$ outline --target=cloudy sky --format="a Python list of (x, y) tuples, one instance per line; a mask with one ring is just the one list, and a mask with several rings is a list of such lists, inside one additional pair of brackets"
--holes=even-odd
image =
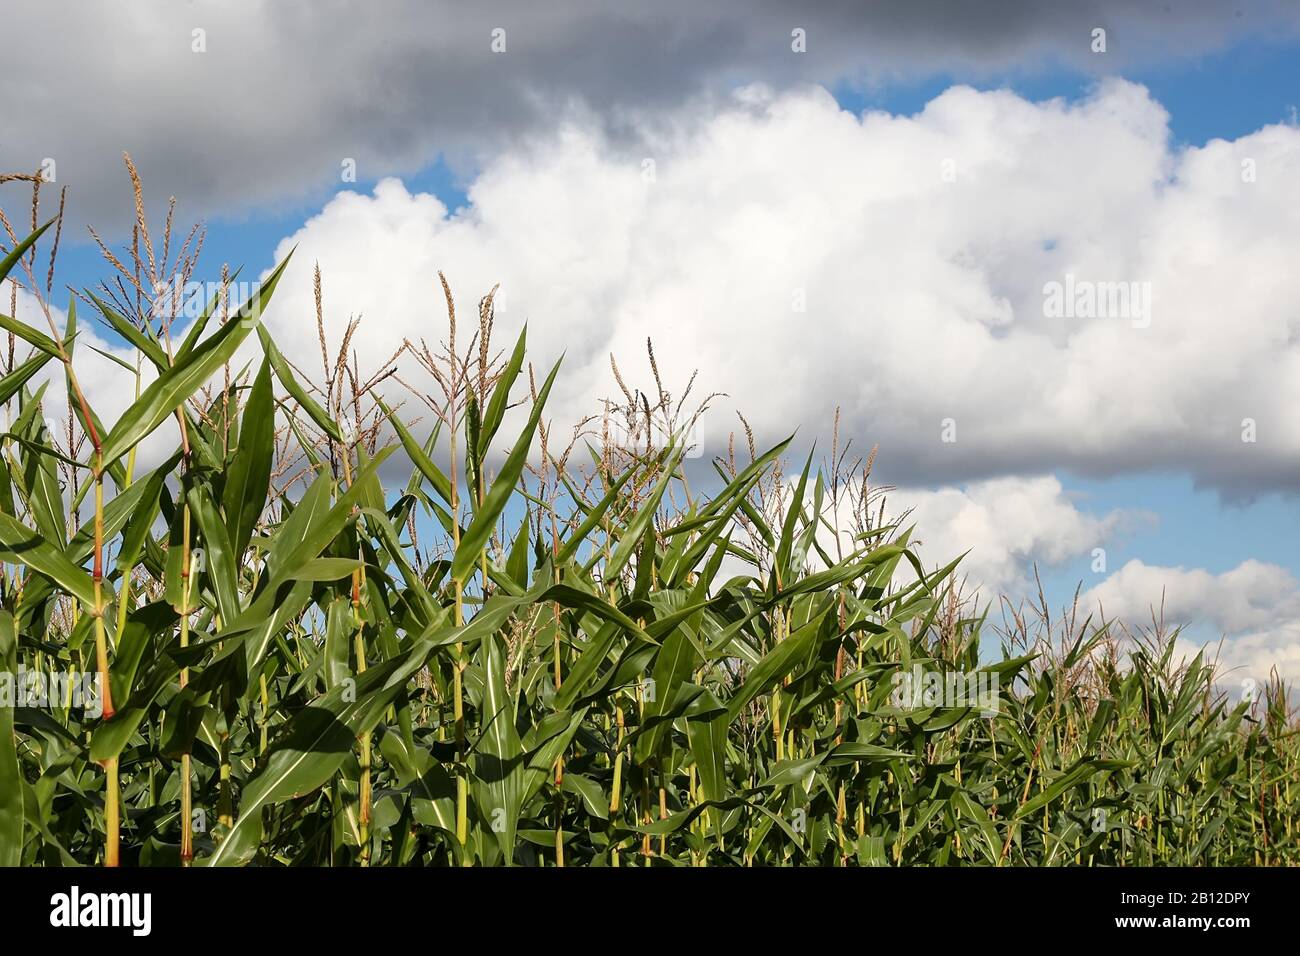
[[(198, 279), (216, 279), (224, 261), (261, 274), (296, 244), (299, 250), (266, 318), (288, 353), (316, 362), (310, 266), (320, 262), (332, 332), (359, 314), (361, 366), (383, 363), (403, 337), (438, 336), (443, 316), (435, 271), (444, 269), (465, 313), (499, 281), (503, 336), (528, 320), (535, 361), (567, 353), (554, 413), (574, 419), (614, 390), (607, 358), (612, 351), (644, 381), (638, 361), (649, 335), (670, 389), (700, 368), (701, 386), (727, 393), (700, 431), (707, 452), (721, 451), (740, 409), (763, 440), (827, 438), (835, 407), (858, 447), (880, 444), (876, 473), (915, 514), (929, 563), (971, 549), (966, 571), (987, 593), (1025, 594), (1037, 564), (1054, 603), (1082, 584), (1087, 603), (1140, 622), (1163, 597), (1166, 619), (1188, 623), (1189, 642), (1224, 639), (1222, 658), (1240, 676), (1300, 672), (1300, 126), (1300, 9), (1288, 2), (822, 3), (814, 13), (774, 2), (658, 3), (636, 14), (593, 3), (261, 2), (147, 3), (16, 6), (6, 11), (7, 85), (0, 116), (0, 171), (48, 168), (70, 196), (58, 284), (84, 286), (104, 275), (85, 225), (120, 243), (132, 221), (121, 150), (133, 153), (156, 215), (176, 195), (179, 222), (205, 221), (209, 234)], [(101, 414), (112, 418), (128, 395), (107, 360), (91, 376)], [(25, 193), (0, 185), (0, 206), (21, 214)]]

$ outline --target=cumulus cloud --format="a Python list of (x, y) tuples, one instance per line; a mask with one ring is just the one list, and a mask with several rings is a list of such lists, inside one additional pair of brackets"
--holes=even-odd
[(1285, 681), (1300, 682), (1300, 582), (1288, 569), (1252, 559), (1218, 575), (1198, 568), (1152, 566), (1133, 559), (1081, 598), (1085, 606), (1102, 608), (1108, 616), (1140, 627), (1163, 613), (1165, 624), (1188, 626), (1180, 643), (1187, 654), (1194, 654), (1204, 648), (1211, 659), (1217, 657), (1224, 672), (1236, 679), (1266, 680), (1274, 668)]
[[(577, 1), (453, 3), (448, 0), (250, 0), (246, 2), (137, 0), (77, 5), (74, 16), (57, 4), (10, 4), (5, 16), (6, 56), (5, 138), (0, 166), (31, 170), (47, 158), (56, 159), (59, 182), (73, 184), (71, 217), (101, 226), (121, 221), (128, 201), (118, 162), (121, 149), (131, 149), (152, 189), (181, 197), (193, 215), (235, 214), (302, 197), (339, 180), (341, 161), (352, 157), (364, 179), (419, 169), (444, 153), (472, 168), (474, 155), (528, 131), (549, 127), (557, 111), (573, 103), (596, 112), (610, 131), (627, 130), (637, 120), (728, 89), (739, 78), (781, 85), (796, 82), (861, 84), (960, 70), (984, 73), (1062, 63), (1084, 71), (1116, 70), (1198, 56), (1247, 35), (1294, 36), (1300, 16), (1286, 0), (1245, 0), (1230, 7), (1208, 0), (1168, 3), (1098, 0), (1082, 5), (1010, 1), (991, 6), (948, 0), (821, 4), (796, 10), (774, 0), (721, 0), (707, 5), (679, 0), (634, 6)], [(1106, 55), (1091, 53), (1091, 30), (1108, 30)], [(806, 53), (792, 52), (794, 29), (806, 31)], [(505, 50), (494, 53), (492, 30), (505, 29)]]
[(1284, 568), (1251, 559), (1230, 570), (1217, 575), (1203, 569), (1151, 566), (1137, 560), (1131, 561), (1089, 592), (1089, 598), (1099, 603), (1109, 613), (1130, 618), (1148, 616), (1152, 606), (1158, 605), (1162, 594), (1166, 614), (1211, 626), (1220, 631), (1234, 633), (1271, 628), (1300, 616), (1300, 588), (1292, 574)]
[(1034, 566), (1055, 567), (1117, 540), (1120, 535), (1154, 521), (1153, 516), (1141, 512), (1116, 510), (1100, 516), (1080, 510), (1054, 475), (995, 479), (972, 483), (968, 487), (931, 490), (900, 489), (888, 496), (890, 510), (907, 509), (907, 524), (915, 524), (914, 542), (925, 563), (940, 566), (968, 551), (958, 568), (958, 576), (965, 576), (970, 587), (981, 589), (983, 599), (996, 601), (999, 594), (1022, 595), (1032, 589)]
[[(846, 113), (819, 87), (781, 94), (750, 86), (725, 107), (684, 114), (672, 125), (646, 129), (649, 151), (627, 151), (581, 120), (501, 154), (470, 184), (468, 208), (451, 214), (438, 199), (385, 179), (372, 194), (341, 193), (279, 247), (300, 249), (266, 318), (286, 348), (310, 362), (316, 346), (310, 275), (315, 260), (324, 271), (327, 309), (336, 332), (349, 315), (364, 315), (369, 332), (355, 341), (364, 366), (384, 361), (402, 336), (438, 338), (446, 326), (435, 271), (445, 269), (468, 315), (481, 293), (501, 281), (503, 335), (529, 320), (535, 361), (568, 353), (554, 404), (558, 420), (573, 420), (614, 390), (607, 355), (637, 356), (652, 335), (666, 380), (681, 383), (698, 367), (705, 387), (726, 391), (768, 443), (799, 429), (810, 439), (843, 407), (844, 433), (881, 444), (879, 467), (891, 483), (929, 486), (1068, 469), (1097, 476), (1152, 469), (1182, 470), (1231, 494), (1295, 487), (1300, 435), (1300, 276), (1300, 130), (1282, 124), (1201, 148), (1171, 147), (1165, 111), (1140, 85), (1108, 80), (1083, 102), (1031, 102), (1011, 93), (950, 88), (915, 116)], [(1057, 282), (1086, 313), (1080, 287), (1100, 292), (1091, 314), (1052, 313), (1045, 291)], [(1106, 285), (1132, 282), (1150, 295), (1150, 309), (1107, 298)], [(726, 412), (700, 433), (710, 452), (725, 447)]]

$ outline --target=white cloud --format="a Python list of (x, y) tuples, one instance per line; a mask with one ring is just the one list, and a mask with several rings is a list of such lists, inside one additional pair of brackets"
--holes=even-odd
[(1204, 648), (1233, 679), (1266, 680), (1273, 668), (1287, 681), (1300, 683), (1300, 582), (1288, 569), (1250, 559), (1219, 575), (1197, 568), (1152, 566), (1133, 559), (1081, 598), (1084, 607), (1103, 609), (1108, 618), (1123, 620), (1132, 626), (1146, 626), (1163, 611), (1163, 620), (1169, 626), (1186, 625), (1180, 646), (1191, 655)]
[(900, 489), (888, 496), (888, 505), (894, 514), (910, 509), (906, 524), (915, 524), (914, 541), (926, 565), (941, 566), (966, 551), (970, 551), (958, 567), (958, 577), (965, 576), (970, 587), (980, 589), (984, 601), (996, 601), (999, 594), (1023, 595), (1032, 589), (1034, 564), (1050, 569), (1111, 542), (1126, 531), (1153, 520), (1152, 516), (1134, 512), (1113, 511), (1099, 517), (1079, 509), (1055, 476), (1038, 476), (1026, 478), (1005, 478), (973, 483), (967, 487), (930, 490)]
[(1138, 560), (1131, 561), (1089, 592), (1089, 598), (1101, 604), (1108, 613), (1129, 618), (1150, 618), (1150, 608), (1159, 604), (1163, 592), (1166, 615), (1209, 625), (1222, 632), (1236, 633), (1273, 627), (1290, 619), (1300, 618), (1300, 585), (1287, 569), (1251, 559), (1230, 570), (1217, 575), (1205, 570), (1147, 565)]
[[(1234, 493), (1294, 485), (1300, 446), (1300, 272), (1300, 130), (1280, 125), (1202, 149), (1172, 150), (1164, 110), (1139, 85), (1110, 81), (1083, 103), (1031, 103), (1011, 93), (951, 88), (914, 117), (847, 114), (820, 88), (780, 95), (752, 87), (727, 108), (686, 113), (672, 127), (647, 127), (655, 181), (643, 178), (643, 152), (625, 152), (582, 121), (502, 154), (470, 185), (470, 208), (452, 216), (434, 196), (410, 194), (397, 180), (382, 181), (373, 195), (341, 194), (279, 247), (300, 247), (267, 319), (292, 354), (315, 355), (310, 265), (321, 261), (331, 325), (363, 313), (362, 365), (384, 361), (400, 336), (440, 338), (445, 323), (434, 271), (445, 269), (467, 315), (490, 285), (502, 281), (504, 336), (529, 319), (535, 361), (568, 352), (554, 405), (559, 420), (575, 418), (613, 390), (607, 355), (635, 356), (651, 335), (666, 379), (680, 384), (698, 366), (704, 387), (727, 391), (766, 441), (825, 430), (840, 403), (846, 433), (881, 443), (880, 467), (895, 484), (934, 484), (1070, 469), (1103, 475), (1156, 467), (1182, 471)], [(1046, 318), (1043, 287), (1069, 275), (1081, 281), (1150, 283), (1150, 326), (1120, 318)], [(706, 421), (703, 434), (717, 452), (726, 438)], [(942, 421), (955, 419), (956, 442), (941, 441)], [(1241, 441), (1245, 418), (1254, 419), (1257, 442)], [(1257, 182), (1241, 181), (1245, 159), (1255, 160)], [(956, 182), (943, 178), (952, 159)]]

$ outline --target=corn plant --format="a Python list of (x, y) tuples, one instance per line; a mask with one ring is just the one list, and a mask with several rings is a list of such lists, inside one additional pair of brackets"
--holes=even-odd
[[(492, 297), (484, 297), (475, 334), (458, 345), (452, 295), (446, 346), (404, 343), (439, 389), (411, 388), (435, 418), (427, 437), (348, 360), (346, 341), (333, 364), (321, 334), (325, 385), (307, 382), (260, 322), (287, 265), (282, 262), (237, 310), (217, 297), (178, 339), (123, 294), (84, 292), (46, 332), (4, 315), (0, 324), (31, 356), (10, 356), (0, 395), (9, 412), (0, 467), (0, 671), (63, 689), (40, 706), (0, 706), (0, 863), (15, 865), (469, 865), (592, 866), (1297, 864), (1297, 731), (1281, 684), (1240, 702), (1219, 693), (1208, 661), (1178, 667), (1171, 635), (1121, 644), (1108, 623), (1004, 631), (991, 664), (980, 653), (994, 629), (956, 596), (955, 563), (929, 570), (916, 558), (908, 529), (875, 521), (856, 529), (834, 527), (841, 461), (789, 469), (790, 442), (715, 461), (711, 481), (686, 468), (684, 428), (635, 448), (579, 438), (561, 453), (544, 412), (560, 365), (539, 376), (527, 361), (526, 334), (499, 355), (491, 349)], [(78, 300), (133, 347), (155, 376), (111, 427), (96, 415), (76, 377)], [(899, 674), (996, 677), (991, 703), (899, 701)], [(46, 424), (37, 372), (60, 365), (72, 419), (62, 444)], [(660, 384), (657, 405), (638, 392), (599, 419), (607, 440), (612, 414), (644, 428), (675, 409)], [(180, 440), (159, 465), (141, 471), (140, 443), (171, 421)], [(3, 257), (0, 280), (21, 265), (33, 290), (36, 230)], [(58, 675), (92, 675), (100, 696), (84, 701)], [(154, 261), (141, 216), (131, 277)], [(246, 342), (258, 358), (231, 371)]]

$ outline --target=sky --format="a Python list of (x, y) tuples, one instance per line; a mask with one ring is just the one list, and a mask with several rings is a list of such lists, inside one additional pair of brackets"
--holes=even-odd
[[(574, 421), (612, 391), (610, 352), (641, 382), (648, 335), (671, 390), (698, 368), (703, 388), (725, 392), (699, 430), (705, 454), (722, 452), (740, 410), (769, 444), (798, 429), (800, 442), (827, 444), (836, 407), (857, 448), (879, 445), (875, 476), (892, 485), (891, 508), (913, 511), (923, 559), (935, 565), (969, 549), (963, 568), (983, 596), (1032, 594), (1036, 566), (1055, 606), (1082, 588), (1084, 604), (1141, 624), (1163, 600), (1165, 620), (1185, 624), (1188, 650), (1212, 641), (1232, 680), (1300, 677), (1300, 269), (1300, 8), (1288, 3), (824, 3), (811, 12), (774, 2), (662, 3), (638, 12), (570, 0), (553, 3), (284, 2), (91, 4), (72, 20), (49, 5), (13, 6), (4, 22), (29, 42), (9, 51), (11, 87), (0, 106), (0, 171), (48, 167), (69, 198), (57, 286), (86, 287), (106, 274), (85, 226), (120, 245), (133, 219), (122, 150), (135, 157), (155, 221), (175, 195), (178, 222), (206, 224), (200, 279), (215, 279), (226, 261), (257, 277), (298, 247), (266, 320), (288, 355), (316, 362), (310, 266), (321, 263), (331, 336), (360, 314), (360, 364), (380, 365), (404, 337), (437, 336), (444, 326), (436, 270), (445, 270), (463, 311), (499, 281), (501, 335), (509, 338), (526, 320), (538, 364), (565, 354), (554, 418)], [(113, 365), (87, 352), (101, 415), (109, 419), (130, 401)], [(0, 186), (0, 207), (22, 214), (27, 197), (13, 184)], [(91, 343), (119, 352), (123, 344), (101, 329)]]

